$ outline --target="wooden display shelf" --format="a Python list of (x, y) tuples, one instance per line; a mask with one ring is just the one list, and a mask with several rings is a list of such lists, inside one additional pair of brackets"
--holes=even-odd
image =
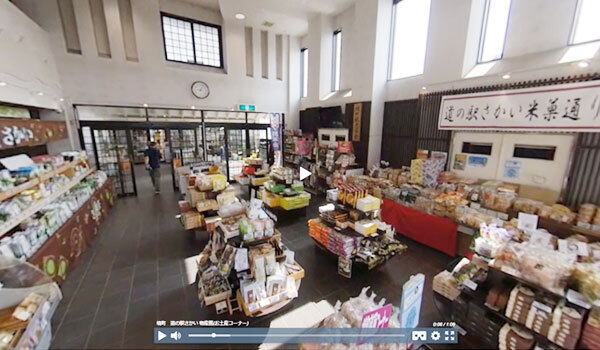
[(38, 185), (42, 182), (50, 179), (55, 176), (73, 168), (82, 162), (82, 160), (73, 162), (69, 162), (54, 170), (41, 175), (40, 177), (30, 180), (13, 188), (6, 191), (0, 193), (0, 202), (10, 198), (22, 192), (30, 189)]
[[(241, 294), (241, 292), (238, 288), (236, 295), (237, 301), (240, 308), (244, 313), (248, 317), (259, 317), (268, 315), (281, 309), (291, 303), (295, 298), (289, 298), (287, 295), (279, 294), (279, 298), (281, 299), (267, 304), (263, 306), (258, 305), (254, 308), (250, 305), (246, 304)], [(301, 280), (304, 276), (304, 268), (298, 272), (289, 276), (295, 277), (296, 290), (298, 291), (301, 284)], [(269, 298), (275, 298), (273, 296)], [(254, 303), (259, 304), (260, 302)]]
[(41, 199), (33, 203), (26, 209), (19, 213), (14, 215), (0, 226), (0, 238), (26, 219), (37, 212), (48, 204), (54, 201), (67, 192), (73, 187), (82, 181), (86, 177), (92, 173), (95, 169), (88, 169), (88, 171), (74, 178), (60, 189), (49, 196)]
[(520, 283), (533, 289), (553, 296), (560, 299), (565, 298), (566, 293), (564, 291), (560, 292), (555, 290), (552, 290), (537, 284), (536, 283), (523, 278), (519, 276), (516, 276), (510, 273), (503, 271), (501, 266), (497, 266), (498, 262), (495, 261), (489, 264), (489, 269), (497, 272), (503, 276), (507, 278), (512, 279)]

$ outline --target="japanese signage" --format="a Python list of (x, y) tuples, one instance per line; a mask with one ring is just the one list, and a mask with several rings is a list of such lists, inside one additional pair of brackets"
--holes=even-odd
[(390, 318), (392, 311), (392, 304), (388, 304), (380, 308), (364, 314), (361, 323), (361, 328), (387, 328), (389, 323)]
[(281, 127), (280, 123), (281, 123), (280, 119), (281, 117), (279, 113), (271, 113), (270, 116), (271, 138), (272, 150), (275, 151), (280, 151), (281, 149)]
[(0, 119), (0, 150), (20, 147), (40, 145), (50, 141), (62, 139), (67, 137), (67, 130), (65, 122), (50, 121), (9, 119)]
[(488, 130), (585, 131), (600, 132), (600, 82), (596, 81), (568, 84), (522, 89), (497, 91), (481, 93), (444, 96), (441, 103), (439, 119), (439, 129), (454, 130)]
[(362, 103), (355, 103), (353, 106), (353, 112), (352, 133), (352, 141), (359, 142), (360, 140), (361, 131), (362, 111)]

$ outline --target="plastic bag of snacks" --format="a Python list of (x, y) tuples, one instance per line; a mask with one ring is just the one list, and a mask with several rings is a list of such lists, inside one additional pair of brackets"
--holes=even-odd
[(517, 198), (514, 203), (513, 207), (516, 211), (531, 214), (537, 214), (542, 207), (544, 206), (543, 202), (538, 201), (526, 198)]
[(576, 283), (580, 292), (587, 297), (590, 302), (597, 306), (600, 306), (600, 263), (577, 263), (573, 273), (572, 278)]
[(556, 204), (552, 206), (552, 214), (550, 215), (550, 219), (561, 222), (569, 224), (573, 224), (575, 221), (577, 216), (567, 207), (563, 205), (557, 204)]
[(577, 221), (580, 222), (589, 224), (593, 221), (596, 214), (597, 207), (595, 205), (591, 204), (582, 204), (579, 209), (577, 217)]
[(213, 188), (212, 185), (211, 177), (205, 174), (199, 174), (197, 175), (196, 176), (195, 185), (198, 190), (203, 191), (210, 190)]

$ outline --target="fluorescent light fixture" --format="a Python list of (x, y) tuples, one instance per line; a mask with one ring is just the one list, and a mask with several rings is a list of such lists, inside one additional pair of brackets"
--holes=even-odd
[(589, 65), (590, 64), (586, 61), (580, 61), (578, 64), (579, 67), (582, 68), (587, 68)]
[(505, 79), (510, 79), (511, 77), (511, 75), (509, 74), (506, 74), (502, 75), (502, 78)]
[(38, 92), (37, 94), (38, 96), (42, 96), (45, 94), (42, 92)]
[(235, 18), (239, 20), (243, 20), (247, 17), (245, 15), (241, 13), (237, 13), (236, 15), (235, 13)]
[(148, 104), (144, 103), (143, 106), (144, 107), (148, 107)]
[(496, 63), (496, 61), (491, 61), (493, 62), (490, 62), (478, 64), (473, 68), (469, 72), (465, 77), (466, 78), (471, 78), (483, 76), (487, 74)]
[(6, 82), (2, 81), (0, 81), (0, 86), (5, 86), (8, 84)]
[(397, 79), (420, 75), (424, 72), (429, 23), (431, 0), (404, 0), (394, 4), (392, 38), (390, 80)]
[(583, 44), (568, 47), (565, 53), (559, 61), (559, 63), (565, 63), (577, 61), (581, 60), (585, 60), (593, 58), (600, 47), (600, 42), (591, 42), (593, 43)]

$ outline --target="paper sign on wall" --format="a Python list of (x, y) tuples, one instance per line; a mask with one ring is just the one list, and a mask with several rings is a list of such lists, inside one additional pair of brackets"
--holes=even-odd
[(465, 170), (466, 165), (467, 161), (467, 155), (465, 154), (456, 154), (455, 157), (454, 162), (453, 169), (458, 170)]
[(476, 167), (485, 167), (487, 164), (488, 159), (487, 157), (475, 156), (468, 156), (468, 162), (469, 166)]
[(353, 112), (352, 133), (352, 141), (356, 142), (360, 141), (361, 128), (362, 114), (362, 103), (355, 103), (353, 106)]
[(505, 163), (503, 175), (505, 178), (518, 179), (520, 175), (521, 165), (521, 161), (515, 160), (506, 160)]

